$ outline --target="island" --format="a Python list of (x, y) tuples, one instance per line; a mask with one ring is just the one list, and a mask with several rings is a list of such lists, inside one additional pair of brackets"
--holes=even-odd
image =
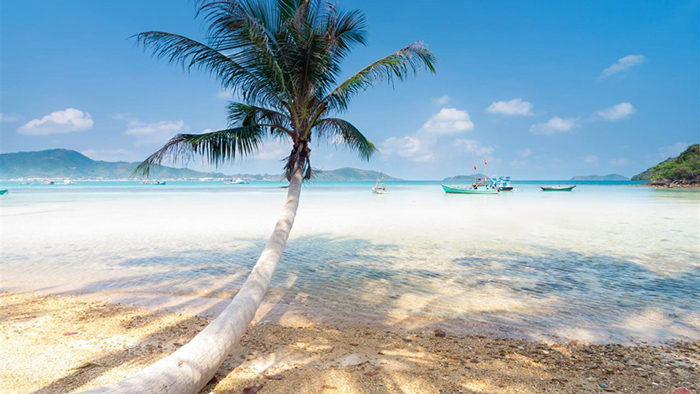
[(570, 181), (625, 181), (629, 180), (629, 178), (619, 174), (609, 174), (607, 175), (596, 175), (576, 176), (572, 177)]
[(458, 175), (450, 177), (445, 178), (444, 177), (443, 182), (472, 182), (477, 178), (491, 178), (484, 174), (478, 173), (477, 174), (471, 175)]
[(694, 144), (689, 146), (686, 150), (676, 157), (670, 158), (643, 172), (632, 177), (632, 180), (646, 180), (650, 181), (649, 186), (657, 187), (678, 188), (695, 188), (700, 187), (700, 144)]
[[(138, 166), (139, 162), (110, 162), (93, 160), (79, 152), (67, 149), (51, 149), (40, 151), (6, 153), (0, 154), (0, 179), (9, 180), (14, 179), (19, 180), (23, 179), (44, 178), (52, 179), (60, 178), (102, 180), (127, 179), (132, 177), (134, 169)], [(150, 178), (171, 179), (219, 180), (227, 178), (237, 178), (250, 180), (271, 181), (280, 181), (284, 179), (283, 174), (235, 174), (229, 175), (218, 172), (201, 172), (186, 168), (176, 168), (165, 166), (155, 166), (150, 173)], [(402, 180), (397, 178), (374, 171), (346, 167), (334, 170), (315, 170), (313, 181), (375, 181), (380, 179), (384, 181)]]

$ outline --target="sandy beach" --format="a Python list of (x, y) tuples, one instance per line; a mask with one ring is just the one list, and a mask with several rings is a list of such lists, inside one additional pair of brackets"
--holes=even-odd
[[(700, 387), (700, 342), (671, 343), (662, 345), (595, 345), (574, 341), (566, 343), (549, 343), (480, 336), (456, 336), (440, 329), (407, 330), (399, 326), (374, 328), (345, 326), (338, 328), (301, 319), (282, 319), (277, 323), (258, 320), (249, 328), (240, 345), (201, 393), (247, 393), (246, 389), (262, 385), (260, 393), (602, 393), (670, 393), (681, 386), (696, 392)], [(0, 333), (2, 340), (0, 359), (5, 360), (0, 377), (3, 393), (59, 393), (95, 387), (124, 378), (170, 353), (186, 342), (207, 324), (208, 318), (173, 312), (162, 312), (106, 302), (92, 297), (73, 295), (47, 296), (30, 293), (3, 293), (0, 297)]]

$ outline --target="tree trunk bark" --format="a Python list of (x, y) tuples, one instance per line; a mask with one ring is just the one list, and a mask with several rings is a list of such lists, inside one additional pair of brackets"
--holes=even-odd
[(181, 394), (194, 394), (200, 391), (211, 379), (242, 336), (255, 314), (267, 290), (284, 250), (296, 216), (302, 184), (302, 168), (297, 165), (291, 180), (282, 214), (260, 257), (243, 286), (226, 309), (202, 331), (188, 343), (169, 356), (164, 358), (142, 371), (119, 382), (81, 392), (83, 394), (107, 393), (114, 394), (154, 393)]

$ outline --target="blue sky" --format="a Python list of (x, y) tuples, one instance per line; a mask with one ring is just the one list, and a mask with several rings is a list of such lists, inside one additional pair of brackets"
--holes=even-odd
[[(513, 176), (520, 179), (566, 179), (575, 175), (618, 173), (631, 176), (699, 141), (699, 1), (475, 1), (338, 0), (340, 7), (361, 9), (368, 19), (369, 45), (358, 49), (344, 65), (345, 76), (415, 40), (423, 40), (440, 60), (437, 75), (421, 75), (395, 87), (379, 86), (358, 96), (344, 117), (352, 122), (382, 150), (368, 163), (333, 145), (322, 144), (313, 148), (312, 165), (326, 170), (347, 166), (376, 170), (407, 179), (441, 179), (447, 176), (472, 173), (475, 164), (480, 172)], [(10, 152), (62, 148), (73, 149), (99, 160), (141, 161), (177, 132), (197, 133), (225, 127), (227, 96), (214, 79), (197, 72), (188, 73), (155, 59), (138, 47), (130, 36), (143, 31), (164, 30), (202, 40), (203, 30), (200, 21), (194, 19), (194, 4), (188, 0), (112, 1), (74, 0), (2, 1), (1, 152)], [(229, 173), (279, 173), (289, 148), (272, 142), (259, 155), (219, 169)], [(210, 169), (194, 161), (192, 169)]]

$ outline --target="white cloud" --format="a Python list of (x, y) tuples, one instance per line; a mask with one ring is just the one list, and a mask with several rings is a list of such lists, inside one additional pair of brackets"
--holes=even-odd
[(401, 137), (390, 137), (383, 142), (381, 152), (386, 155), (390, 155), (395, 154), (401, 157), (407, 158), (417, 162), (428, 161), (433, 158), (433, 153), (430, 148), (434, 144), (434, 140), (427, 140), (412, 136), (405, 136)]
[(94, 160), (111, 161), (130, 161), (134, 159), (130, 156), (133, 156), (132, 152), (123, 149), (101, 150), (92, 149), (88, 149), (81, 152), (82, 154)]
[(137, 146), (151, 144), (163, 144), (173, 137), (177, 134), (187, 130), (183, 120), (175, 121), (162, 121), (155, 123), (145, 123), (132, 118), (127, 124), (127, 129), (125, 132), (126, 135), (131, 135), (135, 137)]
[(422, 127), (420, 131), (427, 133), (442, 135), (447, 134), (456, 134), (471, 130), (474, 128), (474, 124), (471, 120), (467, 111), (463, 110), (458, 110), (454, 108), (442, 108), (439, 112), (431, 117)]
[(468, 153), (472, 153), (478, 156), (482, 156), (489, 155), (493, 153), (495, 149), (490, 146), (484, 146), (479, 142), (475, 140), (463, 139), (457, 139), (453, 142), (455, 146), (457, 146), (461, 148)]
[(437, 98), (433, 100), (436, 104), (442, 105), (446, 104), (450, 101), (450, 97), (448, 95), (444, 95), (443, 97)]
[(14, 116), (3, 114), (1, 111), (0, 113), (0, 122), (7, 123), (9, 123), (14, 122), (18, 120), (18, 118)]
[(76, 132), (81, 132), (90, 129), (94, 124), (90, 114), (73, 108), (69, 108), (62, 111), (56, 111), (39, 119), (33, 119), (18, 129), (18, 133), (22, 134), (39, 136), (40, 135), (45, 135), (60, 134)]
[(574, 128), (578, 127), (579, 122), (579, 118), (563, 118), (555, 116), (545, 123), (533, 124), (530, 129), (530, 133), (536, 135), (548, 135), (550, 136), (558, 133), (571, 132)]
[(639, 54), (641, 55), (628, 55), (621, 58), (614, 64), (603, 70), (602, 75), (605, 77), (621, 72), (623, 72), (634, 66), (638, 65), (646, 61), (646, 56)]
[(582, 158), (582, 161), (588, 164), (598, 164), (599, 160), (599, 159), (597, 156), (593, 155), (587, 155)]
[(520, 98), (516, 98), (508, 101), (499, 101), (493, 102), (490, 106), (486, 108), (486, 112), (495, 114), (510, 115), (518, 115), (523, 116), (532, 115), (532, 110), (533, 106), (530, 102), (524, 101)]
[(253, 157), (254, 159), (263, 160), (270, 160), (279, 161), (283, 159), (290, 154), (292, 148), (290, 144), (285, 141), (275, 139), (266, 142), (261, 148)]
[(532, 152), (533, 151), (529, 148), (525, 148), (520, 152), (520, 156), (524, 158), (531, 156)]
[(598, 111), (595, 113), (599, 116), (607, 120), (615, 121), (629, 117), (634, 114), (636, 110), (632, 104), (628, 102), (623, 102), (607, 109)]
[(609, 164), (613, 166), (624, 166), (628, 164), (628, 160), (623, 158), (619, 158), (621, 159), (613, 159), (609, 160)]
[(231, 89), (222, 89), (217, 93), (216, 97), (222, 99), (232, 99), (234, 95), (234, 91)]

